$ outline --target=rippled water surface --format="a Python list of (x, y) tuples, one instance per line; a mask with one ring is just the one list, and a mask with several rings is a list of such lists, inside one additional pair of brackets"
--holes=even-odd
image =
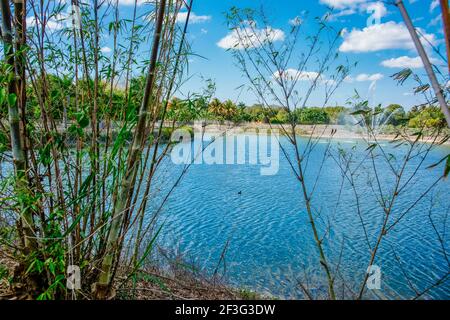
[[(323, 278), (299, 183), (284, 156), (280, 154), (280, 167), (277, 175), (261, 177), (258, 165), (193, 165), (170, 197), (161, 216), (161, 221), (165, 221), (161, 238), (166, 245), (176, 246), (188, 257), (195, 257), (195, 262), (209, 274), (215, 269), (225, 245), (229, 241), (225, 257), (225, 277), (231, 284), (286, 298), (302, 298), (302, 293), (296, 282), (310, 280), (308, 287), (314, 292), (324, 291)], [(426, 196), (419, 198), (442, 173), (442, 166), (432, 169), (425, 168), (441, 159), (450, 152), (450, 148), (443, 146), (432, 150), (418, 171), (397, 199), (389, 221), (394, 221), (410, 207), (414, 205), (395, 227), (391, 229), (383, 240), (376, 263), (382, 269), (382, 290), (376, 293), (378, 297), (412, 297), (430, 286), (450, 270), (444, 252), (449, 253), (449, 230), (447, 218), (450, 208), (449, 197), (450, 181), (443, 181)], [(343, 184), (342, 170), (332, 157), (327, 157), (321, 166), (324, 154), (328, 146), (327, 141), (320, 141), (310, 154), (306, 170), (306, 183), (310, 191), (315, 186), (312, 202), (321, 234), (327, 234), (324, 244), (331, 264), (340, 270), (336, 282), (342, 284), (342, 278), (350, 288), (357, 289), (369, 262), (370, 253), (358, 209), (364, 222), (369, 243), (374, 246), (384, 215), (377, 196), (379, 192), (370, 158), (366, 159), (355, 172), (355, 190), (346, 180)], [(360, 161), (367, 152), (364, 141), (334, 140), (329, 151), (337, 158), (340, 148)], [(386, 194), (394, 188), (395, 177), (386, 162), (376, 159), (381, 190)], [(395, 158), (394, 167), (398, 166), (406, 152), (406, 148), (395, 148), (387, 142), (382, 142), (386, 156)], [(450, 280), (424, 294), (426, 298), (450, 298)], [(421, 158), (416, 156), (405, 168), (405, 181), (415, 170)], [(166, 175), (172, 179), (177, 177), (182, 167), (168, 164)], [(281, 142), (286, 148), (289, 155), (294, 156), (286, 139), (282, 137)], [(171, 184), (162, 187), (161, 194)], [(302, 139), (302, 147), (306, 145), (306, 140)], [(319, 170), (321, 176), (316, 180)]]

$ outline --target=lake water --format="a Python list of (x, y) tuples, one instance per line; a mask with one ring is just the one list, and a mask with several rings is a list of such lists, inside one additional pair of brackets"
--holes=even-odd
[[(301, 281), (315, 294), (321, 295), (326, 289), (303, 199), (300, 186), (286, 158), (281, 154), (278, 174), (262, 177), (259, 165), (215, 165), (197, 164), (190, 167), (180, 184), (174, 191), (163, 210), (160, 221), (165, 221), (160, 241), (166, 246), (180, 250), (188, 261), (193, 261), (209, 276), (215, 269), (225, 245), (229, 241), (225, 257), (225, 281), (237, 287), (250, 289), (284, 298), (303, 298), (297, 282)], [(444, 252), (449, 253), (449, 231), (447, 215), (450, 211), (449, 195), (450, 185), (449, 180), (440, 182), (428, 195), (417, 201), (420, 196), (443, 172), (443, 165), (433, 169), (426, 168), (442, 159), (450, 150), (446, 145), (432, 150), (415, 175), (397, 199), (388, 225), (413, 204), (417, 203), (392, 230), (384, 237), (375, 263), (382, 269), (381, 291), (369, 291), (368, 297), (410, 298), (428, 287), (450, 271)], [(310, 191), (315, 184), (312, 202), (321, 234), (328, 233), (324, 243), (329, 260), (333, 267), (339, 266), (338, 284), (344, 282), (350, 288), (358, 290), (369, 262), (370, 252), (362, 226), (354, 190), (346, 180), (343, 184), (342, 171), (333, 158), (328, 156), (322, 163), (328, 146), (327, 140), (319, 141), (309, 155), (306, 170), (306, 183)], [(355, 172), (355, 187), (368, 239), (372, 246), (376, 241), (384, 215), (377, 196), (380, 190), (376, 182), (371, 160), (367, 158)], [(361, 140), (333, 140), (329, 152), (337, 157), (339, 150), (352, 154), (356, 164), (368, 153), (366, 143)], [(386, 161), (376, 158), (379, 186), (386, 195), (394, 187), (395, 178)], [(162, 194), (180, 173), (182, 165), (175, 166), (168, 161), (160, 174), (166, 178), (164, 185), (159, 186)], [(398, 166), (406, 152), (405, 146), (396, 148), (388, 142), (382, 142), (386, 155), (397, 159), (392, 161), (394, 168)], [(424, 294), (424, 298), (450, 298), (450, 280)], [(421, 157), (417, 156), (406, 166), (404, 182), (415, 171)], [(293, 151), (285, 137), (280, 139), (289, 156), (293, 156)], [(306, 138), (301, 138), (302, 149), (308, 144)], [(413, 283), (414, 289), (409, 286), (407, 282)], [(374, 152), (380, 154), (378, 147)], [(320, 170), (320, 179), (316, 179)]]
[[(283, 298), (305, 298), (298, 285), (299, 280), (315, 294), (323, 297), (326, 287), (300, 187), (285, 156), (280, 152), (278, 173), (273, 175), (261, 176), (261, 166), (249, 164), (219, 165), (196, 164), (191, 166), (162, 209), (158, 222), (164, 224), (158, 240), (163, 247), (181, 252), (188, 262), (193, 262), (207, 275), (212, 275), (217, 266), (224, 248), (228, 244), (224, 260), (219, 271), (224, 281), (236, 287), (249, 289)], [(321, 236), (326, 233), (324, 244), (328, 259), (334, 270), (339, 264), (339, 276), (335, 279), (339, 293), (343, 282), (352, 290), (358, 290), (370, 259), (370, 252), (358, 212), (358, 202), (371, 247), (376, 241), (385, 214), (379, 203), (379, 189), (370, 158), (364, 158), (367, 153), (367, 143), (361, 140), (335, 140), (329, 145), (326, 140), (319, 141), (305, 159), (306, 184), (309, 190), (316, 186), (311, 200)], [(420, 168), (396, 200), (388, 225), (412, 207), (404, 217), (383, 239), (375, 264), (381, 268), (381, 290), (368, 292), (368, 298), (411, 298), (431, 286), (450, 271), (447, 256), (450, 251), (450, 223), (449, 180), (442, 181), (425, 196), (419, 197), (443, 174), (443, 165), (427, 170), (450, 152), (450, 146), (439, 146), (430, 151)], [(150, 218), (162, 200), (186, 166), (173, 164), (168, 157), (158, 172), (152, 199), (147, 209)], [(395, 184), (395, 177), (383, 157), (377, 156), (376, 163), (379, 185), (384, 194), (389, 194)], [(343, 182), (342, 170), (335, 160), (341, 152), (352, 155), (356, 195), (347, 180)], [(404, 147), (396, 148), (388, 142), (382, 142), (385, 155), (392, 158), (392, 165), (397, 169), (408, 149)], [(424, 294), (423, 298), (450, 299), (450, 279)], [(416, 155), (406, 167), (403, 183), (415, 172), (422, 156)], [(281, 137), (280, 141), (290, 159), (295, 154), (286, 138)], [(300, 138), (302, 151), (308, 143), (306, 138)], [(2, 166), (2, 170), (11, 171), (10, 166)], [(373, 151), (380, 156), (380, 148)], [(250, 153), (247, 142), (245, 153)]]

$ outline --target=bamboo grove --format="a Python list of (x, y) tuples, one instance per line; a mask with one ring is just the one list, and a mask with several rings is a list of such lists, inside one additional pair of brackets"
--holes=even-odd
[[(156, 173), (169, 147), (160, 147), (164, 132), (161, 124), (166, 118), (167, 102), (180, 83), (188, 49), (185, 39), (192, 4), (177, 0), (164, 0), (143, 3), (135, 0), (132, 19), (121, 18), (118, 0), (96, 0), (83, 3), (76, 1), (17, 1), (1, 0), (1, 34), (3, 45), (0, 79), (1, 133), (2, 148), (13, 150), (2, 154), (0, 196), (1, 224), (7, 235), (2, 235), (2, 244), (20, 257), (20, 265), (14, 274), (17, 292), (38, 299), (68, 298), (66, 287), (66, 270), (69, 265), (80, 266), (83, 280), (82, 294), (101, 299), (113, 297), (119, 268), (123, 268), (129, 279), (150, 254), (158, 230), (142, 222), (155, 219), (146, 216), (147, 205), (152, 202)], [(113, 38), (114, 46), (110, 55), (102, 54), (101, 35)], [(188, 17), (184, 23), (177, 23), (176, 17), (181, 8), (188, 8)], [(113, 22), (105, 23), (105, 15), (113, 15)]]

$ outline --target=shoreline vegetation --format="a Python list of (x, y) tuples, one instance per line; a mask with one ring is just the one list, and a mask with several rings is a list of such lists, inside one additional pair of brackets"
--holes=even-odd
[[(375, 134), (367, 132), (365, 128), (357, 125), (323, 124), (298, 124), (295, 128), (296, 134), (301, 137), (340, 140), (371, 140), (374, 136), (377, 140), (384, 141), (393, 141), (400, 137), (409, 140), (415, 140), (418, 130), (412, 128), (397, 126), (391, 126), (381, 127)], [(166, 121), (163, 125), (160, 141), (165, 144), (170, 141), (172, 133), (176, 130), (183, 129), (188, 131), (193, 135), (196, 130), (212, 133), (257, 133), (264, 132), (269, 133), (275, 130), (282, 135), (283, 129), (290, 124), (277, 124), (254, 122), (241, 122), (237, 123), (230, 121), (208, 120), (197, 120), (194, 122), (177, 123), (172, 121)], [(434, 143), (442, 139), (442, 145), (450, 145), (450, 141), (448, 137), (450, 134), (450, 129), (444, 128), (436, 135), (436, 130), (432, 128), (420, 130), (422, 136), (419, 142), (428, 143)], [(61, 134), (69, 133), (65, 138), (70, 141), (70, 130), (67, 130), (71, 125), (59, 123), (56, 131)], [(110, 130), (109, 134), (113, 137), (118, 134), (121, 127), (120, 125), (110, 125)], [(155, 124), (154, 133), (157, 134), (159, 128), (159, 124)], [(85, 132), (86, 136), (90, 134), (90, 128), (86, 128)], [(99, 139), (106, 138), (100, 134)]]
[[(240, 130), (245, 132), (277, 129), (282, 135), (286, 132), (284, 128), (292, 129), (292, 125), (296, 125), (294, 131), (300, 136), (316, 138), (351, 139), (366, 139), (374, 135), (381, 141), (394, 140), (400, 136), (408, 140), (415, 140), (417, 133), (420, 132), (422, 142), (430, 143), (434, 141), (437, 135), (443, 138), (450, 135), (450, 130), (446, 125), (444, 115), (437, 106), (430, 105), (414, 106), (408, 112), (399, 104), (391, 104), (386, 107), (378, 106), (370, 107), (367, 101), (354, 103), (352, 107), (337, 106), (317, 107), (305, 107), (289, 111), (277, 105), (266, 107), (259, 104), (248, 106), (243, 103), (235, 103), (230, 100), (221, 101), (216, 98), (202, 96), (184, 100), (175, 97), (167, 101), (167, 110), (162, 121), (163, 115), (154, 120), (153, 131), (156, 137), (159, 133), (159, 128), (163, 123), (161, 142), (170, 141), (170, 135), (174, 130), (182, 127), (192, 129), (193, 125), (200, 124), (209, 132), (233, 130)], [(52, 114), (55, 125), (52, 135), (52, 139), (58, 139), (58, 134), (69, 133), (63, 137), (76, 144), (81, 129), (87, 142), (92, 136), (92, 128), (96, 130), (96, 134), (103, 141), (113, 138), (123, 129), (124, 122), (109, 120), (117, 118), (122, 107), (113, 102), (109, 110), (98, 115), (96, 128), (92, 127), (85, 115), (67, 109), (63, 97), (55, 102)], [(117, 88), (112, 91), (112, 101), (122, 101), (127, 94), (121, 89)], [(6, 110), (0, 111), (4, 118), (0, 122), (1, 128), (7, 133), (8, 126)], [(0, 130), (0, 150), (7, 149), (8, 139)], [(56, 86), (61, 83), (67, 83), (67, 79), (51, 76), (51, 84)], [(142, 76), (131, 80), (138, 89), (144, 85)], [(129, 118), (137, 113), (138, 103), (127, 110)], [(28, 115), (39, 123), (40, 113)], [(129, 130), (130, 140), (134, 128)], [(66, 100), (70, 102), (73, 97), (68, 96)], [(441, 144), (449, 145), (450, 141), (445, 141)], [(41, 126), (40, 130), (45, 133), (45, 128)], [(34, 130), (39, 132), (37, 125)], [(102, 87), (98, 90), (107, 90)]]

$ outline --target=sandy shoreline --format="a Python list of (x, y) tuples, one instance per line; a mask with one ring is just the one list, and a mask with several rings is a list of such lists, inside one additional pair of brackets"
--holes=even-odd
[[(256, 133), (269, 132), (277, 129), (281, 135), (283, 132), (283, 126), (289, 131), (291, 127), (287, 124), (272, 124), (252, 122), (240, 123), (212, 121), (198, 121), (187, 123), (175, 123), (175, 128), (186, 127), (195, 129), (193, 131), (201, 132), (203, 127), (206, 132), (212, 133), (215, 132), (231, 134), (248, 133)], [(364, 140), (373, 140), (368, 134), (364, 132), (360, 126), (340, 125), (296, 125), (296, 131), (299, 136), (329, 139)], [(382, 141), (392, 141), (396, 138), (396, 134), (388, 134), (378, 133), (376, 139)], [(70, 125), (70, 123), (67, 124), (57, 123), (57, 129), (60, 133), (65, 132)], [(428, 143), (433, 143), (433, 137), (427, 136), (421, 137), (421, 142)], [(165, 121), (163, 125), (166, 128), (172, 128), (174, 124), (172, 121)], [(111, 129), (113, 133), (119, 130), (119, 126), (113, 125)], [(413, 128), (409, 136), (409, 140), (415, 140), (416, 136), (413, 135)], [(450, 140), (442, 144), (450, 147)], [(155, 129), (159, 128), (159, 123), (156, 123)], [(90, 127), (84, 129), (90, 133)], [(440, 141), (445, 135), (436, 140)]]
[[(372, 137), (362, 131), (360, 127), (355, 128), (355, 131), (351, 126), (337, 125), (298, 125), (296, 129), (298, 136), (329, 139), (330, 138), (334, 139), (361, 140), (368, 140), (373, 141)], [(255, 123), (245, 123), (241, 124), (225, 123), (221, 124), (215, 123), (207, 123), (204, 127), (205, 132), (220, 132), (235, 133), (270, 132), (277, 129), (281, 135), (283, 131), (282, 126), (287, 130), (291, 130), (287, 125)], [(392, 141), (397, 138), (395, 134), (383, 134), (381, 133), (376, 136), (377, 140), (384, 141)], [(428, 136), (424, 136), (421, 140), (421, 142), (428, 143), (432, 143), (435, 138)], [(200, 131), (203, 126), (198, 123), (192, 125), (193, 129)], [(415, 136), (411, 134), (409, 137), (411, 140), (415, 140)], [(450, 146), (450, 141), (446, 141), (443, 145)], [(440, 141), (443, 137), (436, 141)]]

